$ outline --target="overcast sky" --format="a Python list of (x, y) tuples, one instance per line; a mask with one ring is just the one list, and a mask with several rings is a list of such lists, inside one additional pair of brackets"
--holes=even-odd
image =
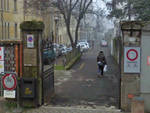
[[(108, 12), (105, 2), (102, 1), (104, 0), (92, 0), (95, 2), (94, 5), (94, 9), (98, 9), (103, 8), (101, 9), (105, 10), (105, 14), (108, 14)], [(107, 19), (106, 17), (104, 20), (104, 22), (106, 29), (113, 28), (113, 22), (112, 21)], [(108, 1), (112, 1), (110, 0), (105, 0)]]
[(99, 8), (97, 9), (102, 8), (106, 8), (106, 7), (105, 3), (101, 0), (93, 0), (94, 2), (94, 8), (96, 9)]

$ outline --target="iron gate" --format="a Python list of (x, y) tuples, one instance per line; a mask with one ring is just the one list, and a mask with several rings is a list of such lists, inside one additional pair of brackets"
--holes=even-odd
[(43, 70), (42, 68), (43, 72), (42, 80), (43, 84), (43, 102), (48, 102), (53, 94), (54, 92), (54, 64), (55, 54), (54, 54), (52, 42), (47, 39), (48, 40), (43, 40), (42, 43), (43, 47), (42, 45), (43, 49), (42, 47), (43, 51), (42, 50), (43, 54)]

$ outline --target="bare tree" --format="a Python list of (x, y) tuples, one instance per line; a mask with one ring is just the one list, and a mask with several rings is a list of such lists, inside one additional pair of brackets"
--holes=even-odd
[[(78, 40), (78, 34), (80, 23), (86, 13), (86, 12), (88, 9), (93, 0), (56, 0), (56, 4), (55, 4), (57, 8), (58, 8), (60, 12), (63, 16), (64, 20), (65, 20), (66, 28), (71, 44), (73, 48), (77, 46), (76, 45)], [(72, 16), (76, 16), (75, 17), (77, 21), (77, 23), (75, 27), (75, 40), (73, 40), (73, 37), (70, 30), (71, 18)]]
[[(25, 11), (25, 15), (27, 13), (29, 13), (27, 9), (29, 9), (29, 10), (31, 13), (31, 15), (34, 11), (37, 12), (44, 10), (49, 7), (53, 7), (57, 8), (60, 13), (61, 15), (62, 13), (65, 22), (66, 28), (71, 44), (73, 48), (77, 46), (76, 45), (78, 40), (78, 33), (80, 25), (80, 23), (87, 11), (93, 0), (24, 0)], [(76, 18), (77, 24), (75, 26), (75, 36), (72, 35), (71, 32), (70, 28), (72, 16), (74, 16)], [(74, 39), (73, 37), (75, 37), (75, 41)], [(34, 10), (31, 10), (32, 9)]]
[(26, 15), (30, 15), (37, 14), (35, 15), (40, 14), (42, 14), (43, 10), (44, 11), (48, 9), (46, 8), (53, 7), (53, 2), (56, 0), (23, 0), (24, 2), (24, 14)]

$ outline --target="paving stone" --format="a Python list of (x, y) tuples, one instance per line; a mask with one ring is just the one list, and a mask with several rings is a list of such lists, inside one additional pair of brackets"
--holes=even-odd
[(89, 107), (87, 108), (81, 108), (67, 107), (47, 107), (43, 106), (41, 107), (37, 110), (38, 109), (34, 109), (26, 112), (24, 113), (125, 113), (120, 111), (121, 110), (116, 109), (113, 107), (105, 109), (90, 109)]

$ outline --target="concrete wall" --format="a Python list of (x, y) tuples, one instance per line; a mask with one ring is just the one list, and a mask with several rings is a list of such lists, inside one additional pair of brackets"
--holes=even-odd
[(131, 103), (132, 97), (130, 97), (130, 95), (133, 96), (131, 95), (136, 96), (140, 96), (140, 79), (138, 75), (131, 75), (133, 76), (129, 75), (131, 74), (127, 75), (122, 74), (121, 83), (121, 108), (126, 111), (130, 111), (131, 109)]
[(149, 41), (150, 43), (150, 24), (149, 24), (145, 26), (142, 31), (142, 35), (141, 48), (142, 46), (141, 55), (142, 53), (141, 57), (142, 55), (141, 64), (141, 80), (140, 85), (141, 83), (140, 91), (141, 95), (144, 99), (145, 107), (146, 112), (150, 112), (150, 81), (149, 83), (150, 79), (150, 65), (148, 63), (148, 58), (150, 55), (150, 49), (149, 51), (150, 46)]

